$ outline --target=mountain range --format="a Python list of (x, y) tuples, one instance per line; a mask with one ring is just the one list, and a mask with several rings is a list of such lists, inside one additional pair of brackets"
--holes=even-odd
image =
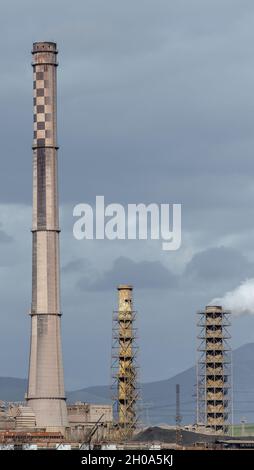
[[(180, 384), (180, 398), (182, 422), (185, 424), (196, 422), (196, 370), (194, 366), (168, 379), (154, 382), (145, 383), (141, 385), (140, 413), (142, 421), (147, 425), (162, 424), (174, 424), (175, 420), (175, 390), (176, 384)], [(232, 357), (233, 367), (233, 408), (234, 422), (239, 423), (244, 418), (248, 422), (254, 422), (254, 343), (249, 343), (233, 351)], [(111, 403), (111, 391), (109, 386), (92, 386), (78, 390), (66, 392), (68, 401), (73, 403), (77, 401), (96, 403)], [(7, 401), (23, 401), (27, 385), (27, 380), (18, 378), (0, 377), (0, 400)]]

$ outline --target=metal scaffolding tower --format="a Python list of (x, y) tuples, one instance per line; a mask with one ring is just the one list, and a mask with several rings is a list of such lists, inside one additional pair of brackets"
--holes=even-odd
[(229, 433), (232, 416), (231, 381), (231, 348), (228, 341), (231, 337), (227, 328), (231, 325), (229, 318), (230, 312), (223, 310), (221, 306), (207, 306), (205, 311), (198, 312), (198, 324), (199, 332), (198, 337), (199, 343), (198, 350), (197, 373), (197, 424), (203, 425), (215, 432), (219, 434)]
[(182, 417), (180, 413), (180, 384), (176, 384), (176, 418), (175, 416), (176, 422), (176, 443), (178, 446), (182, 445), (182, 441), (181, 424)]
[(117, 429), (117, 434), (120, 439), (128, 440), (132, 435), (137, 426), (137, 405), (139, 394), (137, 379), (137, 359), (138, 347), (136, 342), (137, 336), (137, 328), (135, 327), (136, 313), (133, 309), (132, 294), (133, 286), (125, 285), (118, 286), (118, 298), (119, 302), (118, 311), (113, 312), (112, 357), (112, 372), (113, 384), (112, 382), (114, 416)]

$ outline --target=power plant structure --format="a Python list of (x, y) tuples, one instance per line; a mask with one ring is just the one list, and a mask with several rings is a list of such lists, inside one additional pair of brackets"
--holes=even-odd
[[(32, 45), (34, 98), (33, 179), (32, 274), (31, 330), (28, 385), (25, 402), (0, 402), (0, 449), (56, 449), (67, 450), (71, 448), (83, 450), (90, 448), (106, 450), (123, 449), (161, 449), (185, 448), (192, 445), (194, 449), (250, 448), (254, 448), (254, 439), (240, 440), (223, 436), (230, 432), (232, 421), (232, 366), (230, 340), (230, 312), (217, 305), (210, 305), (198, 313), (197, 408), (197, 423), (185, 425), (186, 416), (181, 416), (180, 383), (175, 384), (176, 401), (175, 430), (173, 426), (156, 426), (153, 432), (152, 425), (140, 432), (135, 442), (139, 420), (138, 407), (140, 397), (138, 367), (137, 313), (133, 306), (133, 287), (125, 283), (118, 286), (118, 309), (113, 312), (112, 339), (112, 380), (113, 404), (77, 402), (66, 405), (61, 339), (60, 277), (59, 256), (59, 221), (57, 143), (57, 45), (53, 42), (37, 42)], [(163, 397), (163, 405), (152, 402), (146, 404), (153, 408), (172, 408)], [(181, 387), (188, 389), (188, 381)], [(166, 412), (162, 416), (172, 419)]]
[(136, 313), (133, 309), (133, 302), (132, 297), (133, 287), (129, 285), (119, 285), (118, 290), (118, 310), (113, 313), (112, 366), (112, 372), (113, 382), (112, 386), (113, 392), (113, 407), (118, 437), (124, 439), (129, 439), (133, 434), (137, 426), (138, 419), (137, 412), (137, 405), (139, 397), (139, 392), (137, 380), (138, 369), (137, 362), (138, 347), (136, 342), (137, 336), (137, 329), (135, 325)]
[(57, 92), (57, 45), (53, 42), (35, 42), (33, 46), (33, 77), (34, 93), (33, 97), (34, 115), (33, 164), (33, 213), (32, 236), (33, 243), (32, 260), (32, 302), (30, 314), (31, 318), (31, 333), (29, 375), (27, 397), (27, 405), (33, 410), (36, 420), (36, 426), (42, 428), (64, 428), (68, 425), (62, 359), (61, 336), (61, 319), (59, 269), (59, 215), (57, 169)]
[(205, 311), (198, 312), (198, 325), (199, 331), (198, 338), (199, 342), (198, 349), (197, 376), (197, 424), (202, 425), (214, 432), (221, 434), (227, 434), (230, 430), (232, 408), (231, 389), (231, 348), (228, 341), (231, 337), (228, 328), (230, 325), (230, 312), (225, 310), (220, 306), (207, 306)]

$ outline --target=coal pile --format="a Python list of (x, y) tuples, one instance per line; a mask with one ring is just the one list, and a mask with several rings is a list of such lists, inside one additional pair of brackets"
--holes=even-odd
[[(153, 443), (156, 442), (169, 443), (176, 444), (176, 431), (173, 429), (166, 429), (158, 427), (149, 427), (144, 431), (140, 432), (135, 438), (135, 442), (149, 442)], [(181, 430), (182, 441), (182, 445), (187, 446), (191, 446), (197, 443), (215, 443), (219, 436), (203, 434), (185, 430)]]

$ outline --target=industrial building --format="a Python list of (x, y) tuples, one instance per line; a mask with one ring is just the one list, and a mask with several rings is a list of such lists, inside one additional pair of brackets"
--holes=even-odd
[(67, 405), (68, 419), (71, 438), (80, 442), (84, 441), (91, 431), (95, 428), (95, 439), (99, 440), (103, 440), (107, 439), (112, 428), (113, 422), (113, 409), (111, 404), (96, 404), (77, 402), (74, 404)]
[(16, 425), (15, 427), (16, 431), (21, 431), (27, 429), (35, 429), (36, 427), (36, 420), (35, 415), (32, 409), (28, 406), (19, 406), (18, 408), (17, 406), (16, 418), (15, 416), (16, 421)]
[(1, 401), (0, 402), (0, 431), (3, 430), (14, 430), (15, 428), (15, 419), (11, 414), (7, 408), (5, 402)]
[(52, 436), (59, 436), (59, 431), (61, 436), (61, 442), (69, 442), (78, 443), (86, 442), (92, 438), (91, 441), (95, 442), (107, 440), (112, 429), (113, 423), (113, 417), (112, 404), (97, 404), (77, 402), (76, 403), (67, 405), (68, 421), (69, 423), (63, 434), (62, 430), (57, 431), (49, 430), (45, 427), (38, 427), (36, 423), (35, 415), (32, 409), (24, 403), (5, 403), (0, 404), (0, 430), (2, 438), (5, 443), (9, 442), (11, 435), (15, 441), (20, 442), (23, 438), (23, 444), (32, 443), (36, 441), (36, 436), (45, 441), (51, 442)]
[(229, 432), (230, 428), (232, 414), (231, 385), (231, 348), (229, 344), (230, 335), (228, 329), (230, 325), (230, 312), (226, 311), (220, 306), (207, 306), (205, 311), (198, 312), (198, 326), (199, 330), (198, 339), (197, 386), (197, 425), (202, 425), (216, 433), (224, 434)]

